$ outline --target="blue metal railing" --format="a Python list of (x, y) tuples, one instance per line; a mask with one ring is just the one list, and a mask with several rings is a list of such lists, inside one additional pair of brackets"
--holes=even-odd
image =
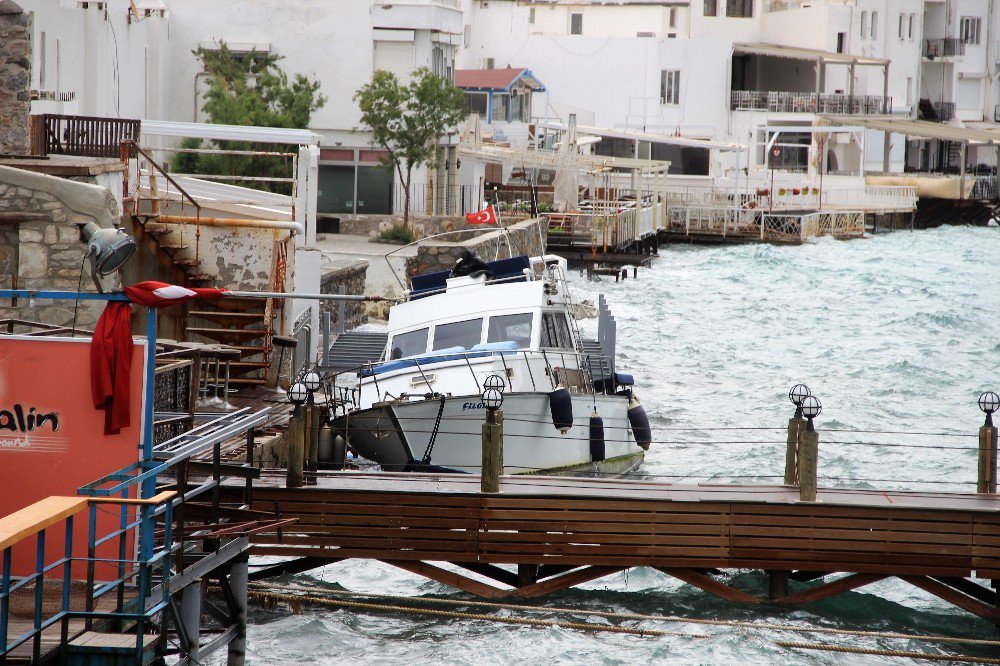
[[(28, 641), (32, 641), (32, 659), (36, 661), (42, 657), (42, 635), (47, 629), (61, 623), (60, 644), (65, 645), (69, 639), (70, 619), (83, 619), (88, 631), (96, 620), (112, 621), (121, 632), (131, 623), (135, 624), (137, 656), (143, 652), (144, 623), (164, 609), (169, 601), (170, 562), (174, 547), (172, 531), (173, 490), (150, 499), (142, 500), (112, 497), (80, 499), (61, 520), (65, 526), (63, 555), (51, 562), (45, 562), (47, 533), (59, 521), (43, 521), (3, 549), (3, 565), (0, 583), (0, 661)], [(150, 521), (157, 506), (162, 508), (164, 526), (161, 547), (132, 559), (127, 556), (129, 537)], [(13, 639), (9, 639), (10, 619), (10, 601), (13, 593), (34, 584), (34, 605), (31, 628)], [(29, 543), (30, 536), (35, 536), (35, 565), (33, 573), (15, 579), (12, 573), (15, 547)], [(59, 609), (46, 618), (44, 607), (44, 584), (60, 566), (62, 587)], [(86, 557), (74, 557), (73, 552), (73, 536), (74, 516), (88, 509), (89, 519)], [(84, 610), (71, 608), (73, 562), (86, 564), (87, 576)], [(118, 526), (98, 538), (98, 509), (101, 504), (120, 505)], [(96, 556), (99, 546), (118, 538), (118, 557), (111, 559)], [(114, 611), (97, 611), (98, 600), (116, 590)], [(100, 564), (115, 568), (115, 577), (96, 583), (96, 567)], [(158, 568), (160, 573), (159, 594), (153, 599), (153, 573)], [(125, 589), (134, 580), (136, 597), (126, 602)], [(129, 521), (129, 507), (137, 506), (138, 518)]]

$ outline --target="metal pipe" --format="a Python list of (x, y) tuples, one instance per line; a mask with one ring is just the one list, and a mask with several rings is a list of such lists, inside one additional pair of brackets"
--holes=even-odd
[(156, 221), (171, 224), (191, 224), (205, 226), (239, 227), (265, 229), (279, 229), (293, 231), (299, 233), (304, 233), (303, 226), (298, 222), (282, 220), (256, 220), (236, 218), (206, 217), (171, 215), (161, 215)]
[[(222, 297), (255, 298), (271, 298), (340, 301), (372, 302), (391, 301), (395, 302), (402, 300), (370, 295), (336, 294), (323, 294), (276, 292), (236, 291), (226, 291)], [(1, 290), (0, 297), (4, 297)]]

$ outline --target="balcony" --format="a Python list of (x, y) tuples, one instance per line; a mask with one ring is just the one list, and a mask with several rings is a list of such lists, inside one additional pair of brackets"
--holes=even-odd
[(996, 105), (994, 109), (994, 122), (1000, 122), (1000, 105)]
[(929, 39), (925, 40), (924, 57), (930, 60), (937, 58), (947, 57), (962, 56), (965, 54), (965, 44), (960, 38), (941, 38), (939, 39)]
[(738, 111), (744, 110), (786, 113), (816, 113), (846, 115), (871, 115), (891, 113), (892, 103), (891, 97), (886, 97), (875, 95), (849, 95), (837, 93), (824, 93), (820, 94), (795, 92), (731, 91), (731, 110)]

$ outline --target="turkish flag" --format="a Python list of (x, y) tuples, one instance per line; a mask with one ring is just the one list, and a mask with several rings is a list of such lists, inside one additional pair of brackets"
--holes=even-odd
[(153, 281), (145, 281), (132, 286), (124, 286), (124, 291), (134, 304), (150, 307), (165, 307), (189, 300), (201, 298), (212, 299), (220, 298), (226, 294), (226, 290), (215, 288), (190, 288)]
[(474, 224), (499, 224), (492, 205), (491, 205), (481, 211), (474, 213), (466, 214), (467, 223), (471, 225)]

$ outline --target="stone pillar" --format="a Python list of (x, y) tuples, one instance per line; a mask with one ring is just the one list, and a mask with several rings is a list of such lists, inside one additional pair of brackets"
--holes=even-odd
[(0, 0), (0, 154), (27, 155), (30, 151), (30, 132), (29, 128), (31, 69), (31, 41), (32, 23), (31, 14), (26, 13), (16, 4), (10, 0)]

